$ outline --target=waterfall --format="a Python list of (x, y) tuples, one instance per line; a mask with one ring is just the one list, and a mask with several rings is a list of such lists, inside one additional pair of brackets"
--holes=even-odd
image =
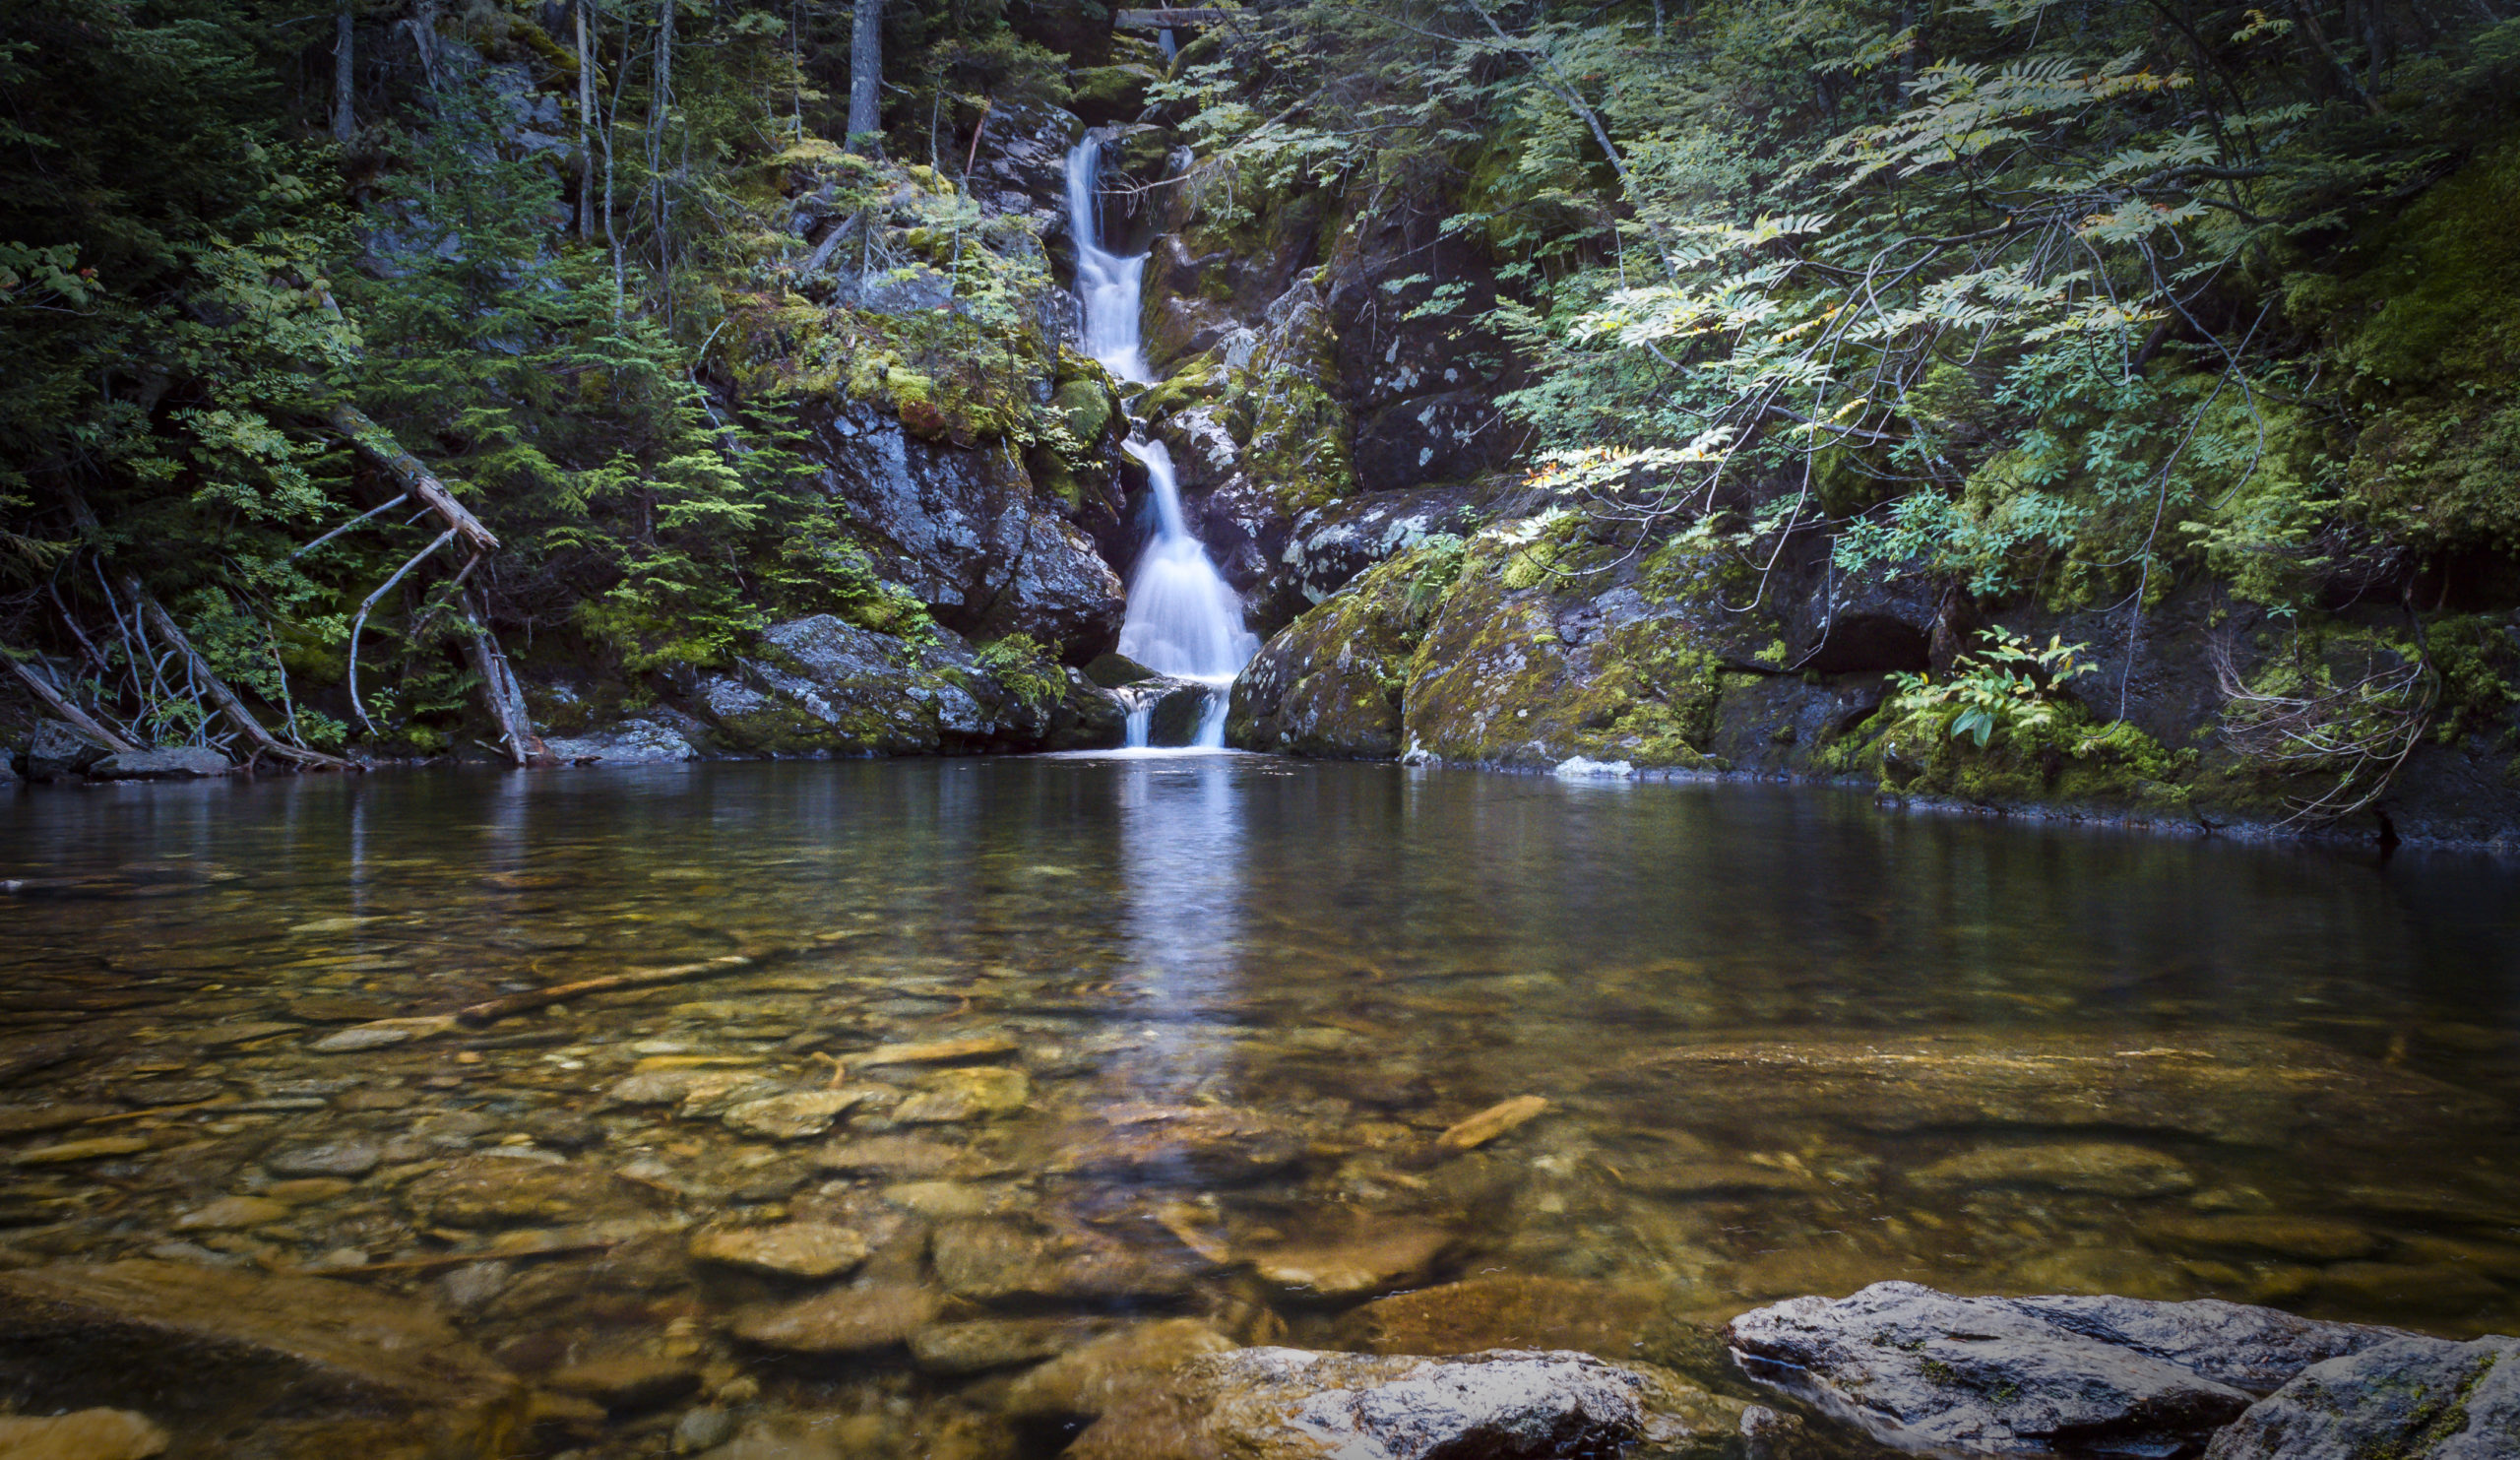
[(1076, 254), (1076, 281), (1081, 310), (1080, 333), (1084, 351), (1123, 381), (1141, 385), (1154, 383), (1141, 349), (1139, 318), (1144, 255), (1122, 257), (1102, 247), (1099, 188), (1100, 138), (1091, 133), (1068, 154), (1065, 179), (1068, 213)]
[[(1123, 448), (1146, 467), (1158, 516), (1157, 531), (1133, 567), (1119, 652), (1161, 674), (1203, 681), (1209, 690), (1194, 743), (1199, 747), (1222, 748), (1230, 682), (1259, 647), (1259, 640), (1244, 627), (1241, 603), (1187, 526), (1171, 457), (1163, 443), (1133, 438)], [(1139, 320), (1144, 255), (1121, 257), (1102, 248), (1099, 204), (1100, 140), (1091, 134), (1068, 155), (1066, 188), (1070, 222), (1076, 248), (1081, 339), (1085, 351), (1124, 382), (1149, 385), (1154, 378), (1143, 357)], [(1128, 718), (1127, 744), (1138, 748), (1147, 745), (1153, 707), (1140, 706)]]

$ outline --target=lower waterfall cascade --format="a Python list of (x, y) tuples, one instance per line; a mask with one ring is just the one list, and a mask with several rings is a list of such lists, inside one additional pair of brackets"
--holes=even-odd
[[(1135, 419), (1125, 450), (1146, 468), (1157, 516), (1156, 530), (1131, 570), (1126, 610), (1118, 653), (1166, 676), (1195, 680), (1209, 687), (1193, 745), (1222, 749), (1231, 681), (1260, 646), (1259, 638), (1245, 627), (1240, 600), (1188, 527), (1171, 457), (1165, 444), (1138, 436)], [(1091, 133), (1067, 155), (1066, 197), (1075, 248), (1080, 340), (1085, 350), (1123, 382), (1144, 386), (1155, 382), (1143, 356), (1139, 315), (1145, 255), (1117, 255), (1102, 247), (1099, 182), (1101, 138)], [(1140, 705), (1128, 716), (1126, 743), (1131, 749), (1148, 746), (1153, 706)]]

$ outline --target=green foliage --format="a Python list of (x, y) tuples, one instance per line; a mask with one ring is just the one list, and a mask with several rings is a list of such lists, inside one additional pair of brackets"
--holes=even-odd
[(1011, 634), (979, 647), (976, 653), (977, 664), (1031, 709), (1043, 712), (1056, 705), (1065, 695), (1066, 684), (1051, 648), (1025, 634)]
[(1983, 630), (1979, 650), (1955, 657), (1947, 676), (1900, 672), (1890, 676), (1897, 693), (1887, 708), (1891, 714), (1936, 721), (1950, 739), (1967, 738), (1984, 750), (1998, 733), (2019, 741), (2035, 741), (2059, 724), (2065, 711), (2053, 691), (2096, 667), (2080, 658), (2089, 645), (2064, 645), (2053, 635), (2044, 648), (2003, 627)]

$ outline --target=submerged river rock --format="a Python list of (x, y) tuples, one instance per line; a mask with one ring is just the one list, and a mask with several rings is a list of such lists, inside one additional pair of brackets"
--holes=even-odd
[[(1947, 1292), (2051, 1293), (2006, 1310), (2058, 1342), (2143, 1358), (2250, 1400), (2310, 1357), (2258, 1338), (2178, 1349), (2145, 1315), (2207, 1297), (2264, 1307), (2466, 1336), (2513, 1327), (2520, 1269), (2502, 1018), (2447, 962), (2410, 983), (2405, 934), (2361, 869), (2252, 854), (1899, 822), (1824, 797), (1451, 776), (1226, 757), (595, 769), (523, 780), (411, 777), (219, 785), (220, 818), (167, 838), (133, 797), (24, 824), (0, 878), (44, 879), (1, 920), (0, 1283), (89, 1284), (97, 1271), (171, 1271), (202, 1312), (371, 1320), (489, 1385), (349, 1400), (305, 1375), (343, 1361), (285, 1334), (186, 1337), (161, 1351), (256, 1354), (224, 1391), (178, 1378), (127, 1338), (0, 1345), (0, 1402), (24, 1418), (95, 1407), (139, 1414), (178, 1455), (391, 1454), (392, 1433), (505, 1434), (509, 1452), (618, 1460), (666, 1452), (1040, 1460), (1118, 1408), (1182, 1402), (1181, 1361), (1262, 1347), (1415, 1364), (1513, 1349), (1635, 1365), (1750, 1402), (1719, 1334), (1759, 1304), (1906, 1278)], [(1757, 1443), (1782, 1456), (1856, 1440), (1774, 1393)], [(530, 1008), (534, 989), (662, 970)], [(2248, 1372), (2208, 1363), (2253, 1345), (2282, 1359)], [(2434, 929), (2469, 969), (2501, 956)], [(2162, 1301), (2132, 1308), (2068, 1301), (2107, 1292)], [(1749, 1445), (1734, 1410), (1703, 1433)], [(1954, 921), (1952, 879), (1983, 891)]]

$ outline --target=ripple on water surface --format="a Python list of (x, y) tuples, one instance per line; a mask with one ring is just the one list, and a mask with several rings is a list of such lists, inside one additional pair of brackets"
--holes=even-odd
[[(536, 1444), (634, 1455), (810, 1411), (847, 1454), (1050, 1454), (1112, 1371), (1228, 1341), (1426, 1353), (1533, 1343), (1693, 1365), (1713, 1324), (1759, 1301), (1905, 1277), (1956, 1290), (2221, 1297), (2464, 1335), (2520, 1320), (2520, 1170), (2509, 1118), (2520, 1009), (2520, 874), (2487, 858), (2357, 856), (1881, 814), (1858, 797), (1760, 788), (1602, 785), (1215, 755), (452, 774), (18, 795), (0, 809), (0, 1182), (1, 1310), (114, 1260), (120, 1288), (44, 1301), (142, 1304), (233, 1370), (244, 1317), (283, 1328), (311, 1301), (272, 1274), (346, 1274), (417, 1359), (390, 1370), (270, 1339), (269, 1374), (157, 1388), (183, 1454), (209, 1434), (269, 1436), (275, 1395), (306, 1388), (458, 1420), (520, 1373), (536, 1385)], [(0, 1337), (0, 1406), (119, 1401), (184, 1345), (58, 1350)], [(515, 996), (588, 982), (554, 1004)]]

